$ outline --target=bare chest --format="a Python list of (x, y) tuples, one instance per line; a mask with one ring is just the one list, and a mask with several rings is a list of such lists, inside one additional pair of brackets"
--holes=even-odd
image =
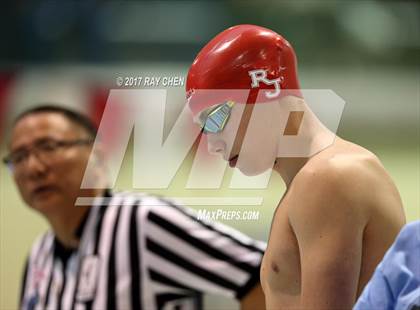
[[(297, 241), (289, 222), (287, 205), (283, 203), (277, 209), (274, 216), (270, 233), (268, 245), (261, 266), (261, 280), (263, 288), (269, 302), (274, 299), (280, 299), (285, 302), (290, 301), (290, 302), (299, 297), (300, 291), (300, 277), (301, 279), (299, 250)], [(276, 300), (277, 305), (280, 300)]]

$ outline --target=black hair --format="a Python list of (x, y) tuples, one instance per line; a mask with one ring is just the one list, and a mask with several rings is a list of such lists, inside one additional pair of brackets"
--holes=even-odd
[(14, 121), (14, 125), (20, 120), (26, 116), (41, 113), (55, 113), (60, 114), (66, 117), (70, 121), (75, 124), (83, 128), (89, 135), (93, 139), (95, 139), (97, 132), (97, 128), (94, 124), (93, 121), (86, 116), (80, 113), (67, 108), (55, 105), (49, 104), (44, 105), (40, 105), (29, 109), (25, 111), (18, 115)]

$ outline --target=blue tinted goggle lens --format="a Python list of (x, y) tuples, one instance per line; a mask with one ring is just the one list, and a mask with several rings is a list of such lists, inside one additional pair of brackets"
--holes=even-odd
[(216, 133), (221, 132), (224, 128), (230, 116), (231, 112), (234, 102), (232, 101), (228, 101), (218, 106), (214, 109), (209, 112), (205, 119), (204, 123), (202, 123), (203, 133)]

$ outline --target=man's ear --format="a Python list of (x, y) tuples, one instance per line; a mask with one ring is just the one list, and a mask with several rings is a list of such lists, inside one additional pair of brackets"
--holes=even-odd
[(103, 166), (106, 161), (106, 156), (104, 146), (100, 143), (96, 143), (94, 148), (92, 148), (91, 159), (93, 162), (95, 166)]
[(106, 162), (107, 164), (106, 153), (105, 148), (103, 144), (99, 142), (95, 142), (95, 146), (92, 150), (90, 158), (91, 161), (92, 159), (92, 164), (94, 168), (95, 179), (94, 183), (98, 186), (98, 183), (100, 187), (104, 188), (108, 187), (108, 168)]

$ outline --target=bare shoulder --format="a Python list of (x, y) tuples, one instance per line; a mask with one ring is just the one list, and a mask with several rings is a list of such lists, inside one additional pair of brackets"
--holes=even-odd
[(343, 198), (354, 199), (370, 197), (374, 189), (383, 190), (387, 187), (393, 187), (394, 185), (392, 180), (377, 156), (368, 150), (358, 145), (340, 139), (334, 146), (321, 152), (307, 163), (296, 176), (296, 183), (302, 186), (315, 185), (322, 191), (328, 193), (333, 192)]
[(296, 176), (290, 188), (289, 203), (293, 205), (290, 209), (290, 216), (297, 218), (308, 217), (316, 217), (322, 214), (326, 214), (330, 217), (342, 218), (344, 220), (352, 218), (353, 222), (366, 223), (371, 215), (374, 208), (391, 197), (395, 200), (399, 201), (399, 195), (394, 184), (378, 158), (373, 153), (358, 145), (339, 139), (334, 145), (315, 156), (306, 164)]

